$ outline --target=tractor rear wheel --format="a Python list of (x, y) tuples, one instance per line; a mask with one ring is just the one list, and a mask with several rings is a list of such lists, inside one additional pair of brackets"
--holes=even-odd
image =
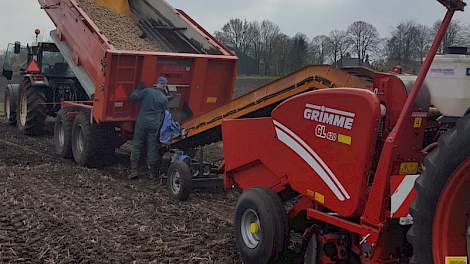
[(24, 80), (23, 84), (20, 87), (18, 96), (17, 111), (17, 126), (20, 131), (27, 135), (38, 135), (44, 132), (45, 121), (47, 116), (47, 105), (46, 107), (47, 100), (45, 95), (40, 88), (32, 86), (30, 80)]
[(189, 167), (185, 162), (181, 161), (176, 161), (172, 164), (171, 164), (168, 170), (168, 176), (167, 183), (169, 192), (171, 197), (180, 201), (186, 201), (189, 197), (189, 196), (192, 191), (192, 176), (191, 171)]
[[(423, 173), (417, 180), (415, 185), (418, 195), (410, 209), (411, 214), (414, 219), (414, 223), (408, 234), (408, 239), (413, 246), (414, 256), (411, 263), (416, 264), (466, 263), (470, 245), (469, 232), (470, 199), (469, 195), (470, 183), (470, 114), (460, 119), (455, 128), (441, 136), (438, 148), (427, 157), (424, 163), (425, 169)], [(448, 257), (454, 258), (446, 261)]]
[(72, 137), (73, 125), (74, 119), (69, 117), (67, 113), (74, 112), (79, 112), (81, 108), (73, 107), (69, 107), (63, 108), (57, 113), (57, 115), (54, 127), (54, 143), (56, 154), (63, 158), (69, 159), (73, 157), (72, 148)]
[(263, 264), (274, 263), (280, 260), (283, 253), (287, 248), (289, 240), (289, 229), (287, 215), (284, 210), (284, 207), (278, 195), (271, 190), (262, 188), (254, 188), (244, 192), (239, 199), (236, 207), (235, 222), (235, 230), (236, 244), (239, 252), (244, 263), (248, 264), (263, 263)]
[(4, 111), (6, 119), (9, 125), (16, 125), (17, 121), (17, 89), (8, 87), (5, 89), (4, 100)]

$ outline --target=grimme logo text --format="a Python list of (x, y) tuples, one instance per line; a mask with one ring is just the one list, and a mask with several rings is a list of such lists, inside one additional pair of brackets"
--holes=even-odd
[(353, 128), (355, 113), (348, 112), (322, 106), (317, 105), (307, 104), (304, 111), (304, 119), (315, 121), (321, 123), (338, 127), (350, 130)]

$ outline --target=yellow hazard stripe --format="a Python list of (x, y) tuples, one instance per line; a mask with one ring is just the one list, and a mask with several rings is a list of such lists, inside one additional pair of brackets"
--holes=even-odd
[(446, 257), (445, 264), (468, 264), (467, 259), (467, 257)]

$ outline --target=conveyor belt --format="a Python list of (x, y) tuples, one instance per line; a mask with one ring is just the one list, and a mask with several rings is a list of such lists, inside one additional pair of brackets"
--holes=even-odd
[(329, 88), (342, 87), (362, 88), (372, 90), (372, 83), (364, 79), (355, 76), (345, 71), (326, 65), (317, 65), (313, 66), (308, 66), (280, 79), (261, 87), (250, 93), (234, 100), (230, 103), (201, 116), (188, 121), (182, 125), (187, 133), (185, 137), (174, 141), (173, 147), (182, 149), (191, 148), (217, 142), (221, 140), (221, 128), (222, 120), (227, 119), (250, 118), (268, 117), (273, 109), (283, 101), (296, 95), (309, 91)]

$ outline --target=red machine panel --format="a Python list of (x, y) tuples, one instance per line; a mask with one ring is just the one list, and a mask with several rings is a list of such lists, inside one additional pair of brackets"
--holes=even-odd
[(371, 163), (375, 150), (380, 111), (380, 105), (377, 96), (370, 91), (361, 89), (338, 88), (305, 93), (284, 102), (273, 111), (272, 118), (231, 120), (224, 121), (222, 127), (223, 137), (231, 139), (224, 141), (224, 151), (226, 166), (226, 187), (236, 185), (243, 189), (262, 186), (280, 192), (289, 185), (296, 191), (309, 197), (329, 209), (346, 217), (360, 216), (367, 196)]
[(293, 98), (287, 101), (274, 110), (272, 115), (277, 137), (284, 147), (283, 153), (287, 161), (289, 182), (294, 190), (300, 193), (311, 196), (328, 208), (346, 217), (356, 216), (360, 214), (366, 198), (368, 180), (375, 147), (380, 111), (379, 99), (371, 91), (360, 89), (329, 89), (305, 94)]
[[(282, 152), (282, 145), (277, 141), (272, 119), (270, 118), (256, 119), (224, 120), (222, 127), (223, 137), (231, 139), (224, 141), (224, 147), (225, 169), (226, 173), (225, 182), (225, 187), (230, 188), (235, 184), (243, 190), (260, 186), (278, 191), (282, 191), (287, 183), (286, 170), (288, 162)], [(279, 153), (279, 155), (271, 155), (274, 153)]]

